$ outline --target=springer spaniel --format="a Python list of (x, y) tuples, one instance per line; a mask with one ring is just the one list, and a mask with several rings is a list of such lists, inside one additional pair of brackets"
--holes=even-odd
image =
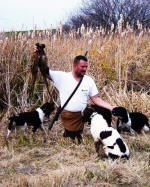
[(123, 107), (117, 107), (112, 110), (112, 115), (113, 115), (118, 117), (117, 124), (117, 129), (120, 134), (122, 130), (123, 131), (129, 131), (133, 137), (134, 135), (135, 137), (135, 132), (141, 133), (140, 132), (143, 130), (147, 132), (148, 131), (150, 131), (150, 126), (148, 122), (148, 118), (143, 114), (139, 112), (129, 112)]
[(129, 149), (125, 142), (123, 140), (119, 133), (118, 134), (117, 130), (109, 126), (107, 122), (104, 118), (102, 114), (98, 114), (93, 108), (88, 107), (81, 113), (83, 113), (83, 117), (85, 117), (91, 121), (90, 129), (92, 136), (94, 140), (95, 148), (99, 156), (99, 154), (100, 142), (101, 144), (102, 142), (104, 151), (107, 156), (108, 157), (113, 158), (111, 159), (124, 158), (129, 159)]
[(54, 108), (54, 103), (49, 103), (47, 102), (40, 107), (33, 111), (29, 112), (25, 112), (14, 115), (8, 119), (10, 120), (8, 127), (6, 139), (7, 141), (10, 135), (10, 134), (14, 127), (19, 127), (22, 133), (26, 128), (28, 126), (33, 126), (33, 128), (32, 130), (34, 134), (39, 127), (46, 135), (47, 137), (47, 133), (43, 125), (43, 120), (44, 116), (49, 117), (50, 114), (54, 111), (55, 107)]
[[(112, 114), (110, 110), (96, 105), (94, 104), (89, 105), (88, 107), (93, 109), (93, 111), (98, 112), (96, 113), (101, 114), (106, 121), (109, 127), (110, 126), (111, 127), (112, 118)], [(90, 123), (91, 121), (89, 116), (87, 115), (83, 117), (83, 121), (86, 122)]]

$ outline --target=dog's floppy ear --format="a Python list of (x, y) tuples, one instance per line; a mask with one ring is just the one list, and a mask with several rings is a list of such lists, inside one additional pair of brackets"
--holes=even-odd
[(91, 116), (93, 112), (95, 112), (93, 108), (89, 107), (87, 107), (82, 111), (83, 121), (84, 122), (90, 122), (91, 121), (90, 116)]
[(86, 108), (82, 110), (81, 114), (83, 115), (81, 116), (88, 116), (86, 115), (91, 114), (96, 111), (91, 107), (86, 107)]

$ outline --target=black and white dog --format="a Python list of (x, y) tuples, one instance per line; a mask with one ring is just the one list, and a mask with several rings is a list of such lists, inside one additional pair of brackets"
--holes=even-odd
[(143, 130), (147, 132), (148, 131), (150, 131), (150, 127), (148, 122), (148, 118), (143, 114), (139, 112), (129, 112), (123, 107), (117, 107), (113, 109), (112, 112), (113, 115), (118, 117), (117, 124), (117, 129), (120, 134), (122, 130), (123, 131), (129, 131), (133, 137), (134, 135), (135, 137), (135, 132), (141, 133), (140, 132)]
[(48, 102), (42, 105), (42, 106), (38, 108), (33, 111), (29, 112), (25, 112), (14, 115), (8, 119), (11, 121), (9, 122), (7, 134), (6, 139), (7, 141), (9, 137), (11, 132), (15, 127), (19, 127), (22, 133), (26, 128), (28, 126), (33, 126), (33, 128), (32, 130), (34, 134), (39, 127), (46, 135), (47, 137), (47, 133), (43, 125), (43, 120), (44, 116), (49, 117), (50, 114), (54, 111), (55, 107), (54, 108), (54, 103), (48, 103)]
[[(107, 109), (102, 107), (96, 106), (98, 105), (91, 104), (90, 107), (94, 109), (93, 110), (103, 115), (104, 118), (107, 122), (109, 126), (111, 126), (112, 116), (112, 112), (111, 114), (110, 110)], [(76, 136), (79, 144), (82, 142), (82, 134), (83, 130), (75, 131), (70, 131), (66, 129), (65, 130), (63, 136), (66, 137), (70, 137), (73, 141), (75, 138)], [(88, 117), (87, 119), (87, 116), (84, 116), (82, 119), (83, 122), (87, 122), (90, 123), (90, 118)]]
[[(92, 104), (88, 106), (88, 108), (92, 108), (94, 112), (98, 112), (96, 113), (101, 114), (106, 121), (109, 127), (110, 126), (111, 127), (112, 118), (112, 114), (111, 111), (105, 108), (98, 106), (94, 104)], [(88, 122), (90, 125), (91, 121), (90, 116), (89, 115), (85, 115), (83, 118), (83, 122)]]
[(99, 155), (100, 144), (102, 143), (105, 154), (109, 157), (113, 159), (121, 158), (125, 158), (128, 159), (129, 157), (129, 149), (128, 147), (120, 135), (117, 130), (109, 126), (107, 122), (104, 118), (103, 115), (99, 114), (92, 109), (94, 108), (87, 107), (83, 112), (83, 116), (87, 118), (85, 119), (90, 119), (91, 123), (90, 128), (91, 133), (94, 140), (95, 147), (96, 151), (98, 154)]

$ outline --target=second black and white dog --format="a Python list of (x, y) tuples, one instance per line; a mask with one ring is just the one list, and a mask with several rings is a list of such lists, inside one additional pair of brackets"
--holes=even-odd
[(47, 133), (43, 125), (43, 120), (44, 116), (49, 117), (50, 114), (54, 111), (55, 107), (54, 108), (54, 103), (49, 103), (47, 102), (40, 107), (30, 112), (25, 112), (14, 115), (8, 119), (10, 120), (10, 121), (8, 125), (8, 129), (6, 139), (7, 141), (9, 137), (11, 132), (15, 127), (19, 127), (22, 132), (26, 129), (27, 126), (33, 126), (33, 128), (32, 130), (34, 134), (39, 127), (47, 136)]
[(134, 135), (135, 137), (135, 132), (141, 133), (140, 132), (143, 130), (147, 132), (148, 131), (150, 131), (150, 126), (148, 122), (148, 118), (143, 114), (139, 112), (129, 112), (123, 107), (117, 107), (113, 109), (112, 112), (113, 115), (118, 117), (117, 124), (117, 129), (120, 134), (122, 130), (123, 131), (129, 131), (133, 137)]
[(113, 159), (121, 158), (125, 158), (128, 159), (129, 157), (129, 149), (126, 143), (125, 143), (120, 135), (117, 130), (109, 126), (107, 122), (104, 118), (102, 114), (98, 114), (93, 108), (88, 107), (82, 112), (83, 114), (83, 118), (90, 119), (90, 129), (92, 136), (94, 140), (96, 152), (99, 154), (100, 145), (102, 142), (105, 154), (109, 157)]

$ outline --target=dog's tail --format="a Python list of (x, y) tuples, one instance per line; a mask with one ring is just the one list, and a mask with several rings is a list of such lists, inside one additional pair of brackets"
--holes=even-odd
[(143, 130), (147, 132), (150, 131), (150, 126), (148, 118), (144, 115), (143, 116), (144, 119), (142, 120), (145, 121), (145, 125), (143, 126)]
[(149, 132), (150, 130), (150, 126), (148, 122), (144, 125), (143, 129), (145, 132)]

